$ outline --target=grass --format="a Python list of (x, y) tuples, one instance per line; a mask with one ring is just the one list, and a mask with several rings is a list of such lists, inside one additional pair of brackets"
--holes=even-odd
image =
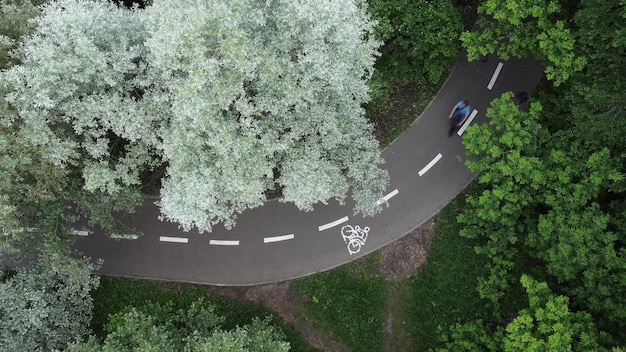
[(445, 207), (436, 220), (437, 229), (430, 250), (427, 264), (421, 269), (420, 273), (409, 280), (413, 297), (408, 307), (408, 320), (407, 325), (420, 350), (426, 350), (436, 347), (441, 327), (447, 327), (459, 323), (481, 318), (486, 320), (489, 316), (489, 312), (486, 308), (487, 301), (480, 298), (476, 288), (478, 281), (478, 277), (487, 273), (486, 265), (487, 259), (476, 255), (473, 248), (477, 243), (473, 240), (463, 238), (458, 235), (460, 228), (456, 221), (456, 215), (462, 211), (465, 195), (461, 194)]
[[(486, 306), (488, 302), (480, 298), (476, 289), (478, 277), (487, 273), (486, 258), (477, 256), (474, 251), (475, 241), (458, 236), (459, 226), (456, 221), (456, 216), (463, 208), (465, 195), (460, 195), (442, 210), (436, 221), (437, 229), (429, 254), (428, 262), (416, 276), (394, 283), (388, 283), (384, 279), (368, 273), (373, 272), (379, 261), (376, 256), (367, 257), (363, 263), (359, 262), (352, 263), (333, 271), (316, 275), (298, 282), (298, 288), (309, 296), (310, 300), (304, 304), (308, 317), (313, 319), (322, 330), (327, 332), (356, 351), (382, 351), (385, 313), (394, 313), (395, 319), (392, 340), (386, 344), (390, 349), (406, 351), (417, 350), (424, 351), (437, 346), (441, 329), (459, 323), (481, 318), (487, 320), (490, 316)], [(393, 306), (386, 309), (386, 304), (390, 290), (394, 292)]]
[[(474, 254), (474, 247), (479, 244), (476, 240), (459, 237), (460, 226), (455, 219), (463, 209), (466, 195), (461, 194), (446, 206), (436, 219), (436, 232), (429, 252), (428, 261), (414, 277), (392, 283), (374, 274), (381, 260), (375, 254), (332, 271), (315, 275), (297, 282), (298, 289), (310, 298), (303, 303), (307, 317), (313, 319), (319, 328), (350, 347), (355, 351), (381, 351), (383, 345), (393, 351), (425, 351), (438, 346), (440, 335), (453, 325), (479, 319), (494, 321), (488, 301), (481, 299), (477, 290), (478, 278), (488, 273), (488, 258)], [(527, 303), (524, 291), (513, 287), (504, 299), (506, 308), (505, 315), (515, 312)], [(393, 333), (389, 341), (383, 341), (386, 316), (391, 313), (394, 317)], [(393, 305), (386, 307), (388, 301)]]
[(305, 315), (314, 320), (316, 326), (355, 351), (372, 352), (380, 352), (382, 348), (384, 329), (384, 315), (387, 292), (386, 284), (384, 279), (373, 274), (380, 260), (375, 256), (368, 256), (362, 261), (358, 261), (341, 267), (330, 272), (320, 273), (308, 278), (296, 282), (298, 291), (307, 295), (309, 299), (303, 303)]
[[(489, 273), (489, 260), (485, 255), (476, 255), (474, 248), (481, 245), (481, 241), (458, 236), (462, 225), (457, 222), (457, 215), (464, 211), (466, 197), (470, 195), (477, 196), (481, 191), (479, 184), (468, 188), (467, 193), (461, 193), (442, 210), (435, 221), (436, 231), (430, 250), (427, 264), (421, 268), (420, 272), (409, 280), (407, 284), (411, 286), (412, 297), (407, 309), (408, 327), (421, 350), (427, 350), (438, 346), (439, 336), (446, 333), (448, 329), (458, 323), (464, 323), (479, 319), (494, 324), (501, 324), (515, 316), (520, 309), (528, 306), (527, 296), (519, 281), (515, 281), (500, 300), (500, 313), (496, 316), (490, 301), (480, 298), (477, 288), (480, 277), (486, 277)], [(511, 274), (518, 278), (523, 273), (539, 273), (528, 264), (520, 260)]]
[(102, 277), (99, 288), (91, 293), (94, 301), (93, 317), (91, 327), (95, 334), (102, 338), (106, 335), (104, 327), (109, 320), (109, 316), (123, 310), (126, 306), (140, 307), (145, 305), (149, 302), (164, 304), (171, 301), (174, 309), (185, 309), (193, 302), (202, 297), (206, 301), (214, 305), (216, 313), (226, 319), (221, 328), (230, 330), (250, 323), (254, 317), (262, 317), (271, 316), (273, 325), (284, 332), (286, 339), (291, 345), (291, 351), (313, 352), (318, 350), (308, 344), (292, 326), (286, 324), (274, 313), (262, 305), (258, 304), (236, 302), (217, 297), (198, 285), (180, 285), (157, 281)]
[(397, 282), (388, 284), (390, 295), (387, 302), (387, 313), (393, 317), (389, 323), (388, 329), (390, 329), (391, 336), (387, 336), (388, 340), (385, 343), (386, 351), (399, 351), (408, 352), (416, 350), (415, 340), (411, 334), (407, 324), (411, 319), (408, 307), (412, 301), (413, 293), (410, 285), (408, 284), (410, 280), (403, 279)]

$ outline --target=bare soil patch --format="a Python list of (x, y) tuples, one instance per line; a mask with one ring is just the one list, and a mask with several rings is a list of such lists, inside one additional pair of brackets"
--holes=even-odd
[(382, 257), (380, 267), (380, 273), (392, 281), (396, 281), (410, 277), (416, 274), (421, 266), (427, 262), (427, 256), (435, 230), (434, 220), (430, 219), (422, 225), (402, 238), (388, 245), (380, 250)]
[(397, 87), (391, 91), (385, 106), (371, 116), (370, 121), (373, 125), (376, 138), (380, 143), (384, 147), (388, 145), (410, 127), (419, 115), (432, 99), (436, 88), (424, 80), (418, 83), (412, 83)]
[(277, 283), (256, 286), (244, 287), (212, 287), (210, 290), (214, 293), (232, 300), (244, 301), (257, 303), (261, 303), (277, 313), (283, 320), (290, 324), (313, 346), (324, 351), (339, 352), (349, 352), (349, 348), (333, 340), (323, 333), (316, 329), (311, 321), (305, 320), (302, 316), (299, 304), (307, 298), (297, 293), (295, 286), (294, 281), (285, 281)]

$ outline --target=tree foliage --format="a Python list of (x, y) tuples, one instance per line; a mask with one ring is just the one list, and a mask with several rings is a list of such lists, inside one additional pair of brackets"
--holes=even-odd
[(579, 56), (574, 49), (576, 42), (575, 37), (570, 28), (564, 7), (559, 0), (485, 0), (480, 6), (478, 10), (482, 15), (479, 19), (479, 31), (464, 32), (461, 39), (467, 50), (469, 60), (477, 60), (481, 55), (495, 54), (506, 60), (511, 56), (520, 57), (527, 57), (531, 56), (540, 60), (544, 63), (547, 77), (557, 85), (563, 83), (574, 73), (583, 69), (587, 61), (584, 56)]
[[(233, 226), (238, 213), (263, 204), (269, 191), (282, 189), (282, 201), (295, 203), (300, 209), (311, 210), (315, 203), (336, 199), (342, 202), (350, 189), (358, 211), (371, 216), (380, 209), (376, 204), (389, 181), (371, 128), (363, 116), (362, 104), (368, 100), (367, 84), (380, 43), (373, 39), (373, 25), (362, 3), (353, 0), (292, 2), (251, 0), (219, 2), (198, 0), (187, 2), (156, 1), (144, 9), (125, 9), (103, 1), (61, 0), (45, 5), (34, 23), (35, 32), (25, 39), (18, 52), (19, 63), (1, 74), (3, 147), (13, 152), (3, 174), (7, 191), (2, 199), (4, 246), (8, 247), (12, 238), (25, 239), (26, 235), (19, 231), (47, 213), (62, 214), (61, 205), (76, 204), (71, 213), (85, 215), (113, 230), (112, 210), (128, 210), (139, 203), (143, 176), (158, 168), (165, 168), (159, 204), (164, 219), (179, 223), (186, 231), (194, 227), (208, 232), (217, 222)], [(20, 198), (27, 188), (41, 187), (33, 198)], [(49, 172), (54, 177), (45, 182), (38, 177)]]
[(453, 328), (449, 337), (444, 338), (445, 347), (437, 351), (503, 351), (507, 352), (522, 351), (542, 352), (547, 351), (624, 351), (620, 348), (606, 347), (608, 335), (596, 327), (590, 314), (583, 311), (574, 312), (570, 310), (568, 297), (554, 295), (545, 282), (539, 282), (524, 274), (521, 279), (522, 285), (526, 290), (529, 302), (528, 308), (522, 309), (512, 321), (504, 327), (499, 326), (493, 331), (480, 320), (464, 324), (458, 324)]
[[(3, 98), (0, 102), (0, 118), (2, 122), (0, 129), (0, 185), (2, 192), (0, 199), (0, 226), (2, 233), (0, 248), (4, 253), (25, 257), (37, 253), (66, 252), (75, 238), (70, 226), (81, 215), (88, 217), (93, 224), (97, 224), (112, 232), (115, 227), (112, 211), (130, 211), (140, 202), (140, 194), (137, 188), (120, 189), (116, 194), (84, 190), (84, 181), (79, 172), (81, 162), (75, 159), (71, 165), (55, 161), (55, 148), (64, 148), (77, 142), (69, 130), (53, 120), (46, 121), (52, 126), (46, 127), (45, 117), (49, 113), (41, 113), (31, 106), (31, 119), (23, 119), (15, 104), (10, 104), (11, 94), (15, 94), (11, 85), (11, 72), (0, 74), (0, 91)], [(80, 78), (78, 72), (102, 69), (102, 66), (93, 66), (85, 57), (90, 48), (85, 47), (82, 53), (74, 53), (67, 45), (54, 48), (54, 41), (61, 42), (78, 36), (76, 27), (89, 25), (83, 20), (74, 25), (75, 32), (64, 37), (59, 31), (48, 34), (51, 45), (34, 49), (38, 56), (50, 49), (59, 61), (42, 66), (39, 77), (42, 91), (34, 93), (44, 97), (49, 93), (63, 95), (67, 85), (57, 85), (57, 80)], [(6, 17), (13, 16), (6, 23), (20, 22), (21, 26), (11, 26), (11, 31), (2, 32), (12, 39), (11, 46), (16, 47), (21, 38), (33, 31), (39, 24), (47, 28), (54, 26), (40, 17), (33, 21), (28, 20), (41, 12), (33, 6), (44, 1), (4, 1), (1, 8)], [(28, 62), (23, 49), (14, 51), (4, 69), (21, 62), (12, 70), (22, 70)], [(34, 34), (30, 42), (46, 42), (39, 34)], [(67, 68), (71, 69), (64, 76), (58, 73)], [(72, 66), (65, 66), (77, 57), (77, 62)], [(35, 97), (33, 101), (38, 104), (44, 102)], [(28, 96), (17, 97), (24, 103)], [(36, 115), (45, 120), (37, 121)], [(57, 154), (64, 150), (56, 150)], [(70, 87), (75, 83), (69, 82)]]
[(233, 352), (256, 351), (289, 351), (289, 343), (283, 341), (282, 332), (273, 327), (269, 319), (262, 320), (254, 319), (252, 323), (229, 331), (223, 330), (220, 326), (224, 319), (214, 313), (214, 307), (200, 299), (190, 305), (189, 310), (174, 310), (171, 304), (150, 304), (140, 309), (132, 307), (112, 316), (107, 327), (108, 334), (101, 344), (93, 337), (87, 342), (71, 346), (70, 351), (77, 352), (100, 352), (151, 351), (157, 352), (174, 351), (228, 351)]
[(0, 0), (0, 69), (7, 68), (17, 63), (16, 59), (13, 55), (13, 51), (23, 37), (33, 32), (33, 22), (29, 20), (41, 14), (37, 7), (47, 0)]
[(583, 0), (573, 19), (578, 27), (576, 32), (578, 52), (588, 58), (585, 70), (574, 77), (570, 88), (566, 92), (565, 97), (569, 115), (565, 123), (573, 128), (566, 128), (571, 138), (581, 143), (585, 148), (594, 149), (607, 148), (623, 162), (626, 158), (623, 152), (623, 134), (626, 129), (626, 110), (624, 100), (626, 89), (626, 81), (622, 79), (622, 74), (626, 69), (626, 30), (626, 3), (622, 1), (599, 1)]
[(481, 293), (496, 304), (508, 287), (512, 279), (509, 272), (520, 255), (533, 257), (545, 263), (547, 270), (580, 305), (587, 307), (594, 313), (602, 315), (615, 324), (620, 324), (626, 316), (626, 286), (623, 279), (626, 274), (626, 258), (616, 243), (624, 240), (624, 233), (615, 233), (609, 225), (609, 215), (601, 203), (603, 198), (620, 195), (611, 191), (625, 179), (607, 149), (586, 153), (571, 147), (564, 149), (559, 140), (552, 140), (549, 133), (538, 122), (541, 105), (532, 103), (529, 112), (519, 112), (508, 94), (493, 102), (487, 114), (492, 119), (489, 125), (470, 128), (464, 141), (470, 155), (477, 159), (467, 163), (471, 170), (480, 174), (479, 182), (487, 187), (480, 195), (468, 199), (469, 207), (458, 219), (467, 226), (460, 232), (463, 236), (487, 239), (487, 244), (477, 249), (477, 253), (489, 255), (493, 262), (491, 275), (482, 282)]
[[(548, 75), (559, 87), (544, 87), (526, 113), (519, 111), (508, 95), (493, 102), (488, 114), (491, 119), (490, 126), (470, 127), (464, 141), (473, 160), (467, 165), (479, 175), (480, 195), (468, 198), (468, 208), (458, 217), (464, 227), (462, 235), (485, 241), (476, 251), (490, 258), (490, 274), (480, 280), (479, 293), (494, 303), (496, 323), (506, 319), (500, 305), (508, 296), (517, 273), (529, 270), (544, 275), (558, 291), (570, 296), (572, 309), (589, 311), (598, 326), (622, 340), (626, 313), (626, 253), (624, 249), (626, 238), (626, 155), (623, 151), (626, 115), (624, 107), (624, 81), (618, 73), (626, 70), (625, 48), (626, 4), (622, 1), (604, 1), (582, 0), (577, 7), (561, 8), (558, 2), (540, 2), (546, 5), (535, 9), (530, 2), (486, 1), (483, 10), (492, 15), (482, 19), (485, 31), (464, 36), (464, 40), (471, 40), (470, 56), (501, 50), (506, 55), (535, 56), (554, 69), (555, 76)], [(569, 38), (556, 45), (568, 45), (561, 68), (537, 50), (535, 41), (550, 21), (557, 24), (554, 30), (560, 31), (559, 21), (570, 24), (568, 30), (561, 33)], [(456, 340), (477, 341), (482, 348), (502, 349), (505, 333), (504, 329), (496, 342), (486, 324), (470, 324), (459, 329)], [(507, 342), (512, 348), (545, 350), (555, 345), (570, 346), (567, 334), (561, 334), (544, 341), (522, 338)], [(538, 324), (520, 321), (512, 326), (526, 336), (535, 335), (528, 330)], [(583, 70), (574, 69), (576, 60), (586, 63)], [(486, 44), (489, 35), (502, 40)], [(506, 13), (512, 20), (508, 25), (504, 19)], [(511, 38), (504, 38), (505, 33), (512, 33)]]
[(0, 351), (43, 351), (64, 350), (69, 344), (81, 341), (89, 332), (88, 326), (91, 320), (93, 304), (89, 292), (98, 287), (99, 278), (91, 276), (93, 265), (61, 257), (45, 257), (33, 268), (21, 270), (7, 281), (0, 283)]
[(377, 36), (385, 43), (381, 49), (382, 55), (377, 64), (378, 67), (385, 67), (385, 74), (390, 75), (401, 82), (418, 80), (425, 76), (434, 84), (441, 82), (448, 69), (458, 58), (460, 47), (459, 35), (463, 29), (463, 22), (460, 11), (452, 0), (429, 1), (423, 0), (414, 1), (410, 0), (368, 0), (369, 8), (374, 18), (378, 20), (376, 31)]

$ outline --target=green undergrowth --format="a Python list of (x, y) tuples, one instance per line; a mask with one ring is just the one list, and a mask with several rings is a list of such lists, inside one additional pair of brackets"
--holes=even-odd
[(396, 282), (390, 282), (388, 285), (389, 296), (387, 302), (387, 334), (385, 342), (385, 351), (395, 351), (410, 352), (418, 350), (407, 324), (412, 321), (408, 307), (412, 300), (412, 288), (409, 283), (411, 279), (403, 279)]
[(371, 255), (362, 260), (345, 265), (329, 272), (319, 273), (308, 278), (296, 281), (296, 286), (299, 292), (306, 295), (307, 299), (302, 304), (306, 317), (311, 318), (319, 329), (329, 334), (334, 339), (350, 347), (353, 351), (368, 352), (379, 352), (382, 348), (384, 328), (384, 315), (387, 292), (385, 280), (375, 274), (378, 268), (379, 258), (375, 255)]
[(174, 310), (181, 309), (186, 310), (192, 303), (200, 298), (214, 305), (216, 314), (225, 318), (222, 328), (228, 330), (251, 323), (254, 317), (271, 317), (272, 324), (280, 329), (285, 333), (286, 339), (291, 345), (291, 351), (313, 352), (318, 350), (309, 345), (292, 326), (284, 323), (278, 316), (263, 305), (257, 304), (236, 302), (218, 297), (205, 290), (203, 286), (187, 284), (174, 284), (160, 281), (138, 280), (119, 278), (101, 277), (100, 287), (92, 293), (94, 302), (93, 317), (91, 327), (95, 334), (102, 338), (106, 335), (103, 328), (109, 320), (109, 316), (121, 311), (127, 307), (144, 307), (148, 302), (165, 304), (169, 302), (173, 305)]
[[(477, 290), (478, 278), (487, 274), (487, 258), (475, 254), (474, 247), (478, 245), (476, 241), (459, 236), (460, 226), (455, 218), (463, 210), (466, 194), (461, 194), (446, 206), (436, 218), (436, 230), (426, 263), (417, 275), (394, 283), (377, 274), (381, 256), (375, 254), (337, 269), (297, 281), (297, 289), (308, 298), (302, 303), (306, 315), (323, 331), (356, 351), (382, 351), (384, 345), (390, 350), (423, 351), (437, 347), (440, 335), (453, 325), (477, 319), (494, 321), (487, 301), (480, 298)], [(523, 291), (512, 288), (510, 296), (504, 297), (506, 312), (513, 312), (524, 304)], [(384, 331), (388, 313), (394, 316), (390, 341), (384, 341)], [(387, 302), (394, 305), (388, 307)]]
[(440, 329), (449, 326), (466, 321), (488, 317), (486, 306), (487, 301), (481, 299), (476, 289), (478, 282), (478, 277), (486, 274), (486, 259), (477, 256), (474, 251), (475, 241), (460, 237), (459, 232), (460, 228), (456, 221), (456, 217), (463, 208), (465, 195), (461, 194), (444, 208), (436, 220), (436, 232), (429, 253), (427, 263), (421, 268), (420, 272), (408, 281), (412, 292), (412, 301), (407, 305), (409, 310), (407, 326), (420, 350), (426, 351), (430, 348), (436, 347)]
[[(407, 284), (411, 286), (412, 298), (408, 305), (407, 326), (421, 352), (438, 346), (439, 336), (457, 323), (463, 323), (478, 319), (488, 322), (498, 323), (509, 318), (515, 312), (528, 303), (521, 285), (511, 287), (502, 301), (502, 316), (494, 317), (488, 300), (480, 298), (477, 288), (480, 278), (488, 275), (488, 259), (484, 256), (476, 255), (474, 248), (481, 244), (474, 239), (470, 239), (459, 236), (461, 226), (457, 221), (457, 215), (463, 211), (467, 194), (461, 193), (442, 210), (436, 220), (436, 232), (429, 252), (427, 264), (423, 266), (418, 274), (408, 280)], [(477, 185), (468, 190), (468, 192), (478, 192)]]

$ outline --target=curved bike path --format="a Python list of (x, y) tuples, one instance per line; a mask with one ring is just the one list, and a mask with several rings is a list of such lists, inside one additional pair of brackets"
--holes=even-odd
[(465, 58), (461, 59), (440, 91), (410, 129), (382, 153), (390, 178), (390, 186), (383, 201), (383, 211), (373, 217), (353, 216), (353, 203), (318, 205), (313, 212), (301, 212), (292, 204), (269, 201), (264, 206), (246, 211), (238, 217), (236, 226), (231, 231), (217, 225), (211, 233), (183, 232), (174, 224), (158, 220), (159, 210), (154, 204), (155, 199), (146, 199), (136, 213), (123, 216), (118, 221), (139, 231), (144, 235), (134, 240), (118, 240), (107, 238), (101, 230), (90, 229), (77, 241), (76, 248), (91, 258), (105, 260), (98, 273), (105, 275), (166, 280), (215, 285), (255, 285), (297, 278), (336, 267), (376, 250), (402, 237), (432, 217), (476, 177), (464, 165), (466, 158), (461, 135), (448, 136), (450, 108), (459, 100), (466, 99), (476, 112), (471, 124), (486, 122), (485, 112), (491, 101), (508, 91), (533, 91), (541, 78), (544, 69), (536, 60), (514, 59), (506, 61), (490, 56), (486, 60), (469, 63)]

